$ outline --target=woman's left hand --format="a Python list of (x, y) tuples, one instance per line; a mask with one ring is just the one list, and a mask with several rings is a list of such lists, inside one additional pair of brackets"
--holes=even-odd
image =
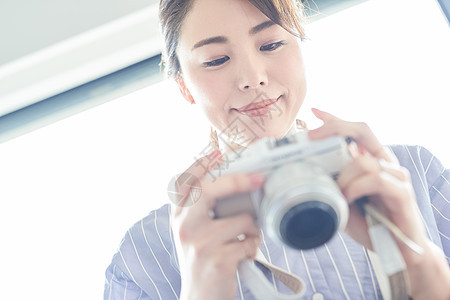
[[(309, 132), (309, 138), (314, 139), (321, 139), (334, 135), (338, 135), (352, 138), (358, 146), (354, 160), (342, 170), (337, 182), (349, 204), (349, 217), (346, 232), (361, 244), (370, 249), (373, 248), (367, 231), (367, 224), (354, 201), (364, 196), (369, 196), (370, 203), (389, 219), (408, 237), (421, 247), (425, 247), (426, 237), (408, 170), (400, 166), (395, 156), (389, 148), (383, 147), (369, 127), (364, 123), (344, 121), (328, 113), (313, 109), (313, 113), (324, 122), (323, 126)], [(416, 253), (401, 243), (397, 243), (407, 264), (411, 263), (420, 258)]]
[(309, 138), (314, 139), (321, 139), (335, 135), (350, 137), (356, 142), (358, 149), (353, 161), (344, 168), (338, 177), (337, 182), (349, 204), (349, 218), (346, 229), (347, 233), (364, 246), (371, 249), (372, 245), (367, 231), (368, 226), (354, 201), (364, 196), (369, 196), (369, 203), (374, 206), (402, 231), (411, 240), (424, 249), (423, 255), (418, 254), (396, 239), (397, 244), (406, 264), (411, 288), (411, 295), (413, 299), (450, 299), (450, 269), (442, 250), (429, 240), (426, 236), (421, 216), (416, 200), (409, 173), (405, 168), (401, 167), (395, 155), (387, 148), (382, 146), (369, 127), (364, 123), (359, 123), (344, 121), (328, 113), (313, 108), (313, 113), (324, 122), (323, 126), (317, 129), (309, 131)]

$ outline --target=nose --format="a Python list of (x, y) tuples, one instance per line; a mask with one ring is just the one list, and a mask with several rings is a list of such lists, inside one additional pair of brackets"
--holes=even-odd
[(239, 83), (238, 83), (240, 91), (246, 91), (259, 88), (264, 86), (268, 84), (268, 80), (265, 67), (264, 62), (260, 60), (255, 57), (247, 57), (240, 65), (238, 75), (239, 73)]

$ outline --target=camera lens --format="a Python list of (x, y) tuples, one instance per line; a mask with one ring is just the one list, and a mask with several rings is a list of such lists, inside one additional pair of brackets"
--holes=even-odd
[(299, 249), (309, 249), (320, 246), (329, 240), (336, 232), (338, 225), (338, 218), (334, 209), (328, 204), (318, 201), (305, 201), (289, 209), (283, 217), (280, 224), (280, 234), (285, 243), (294, 248)]

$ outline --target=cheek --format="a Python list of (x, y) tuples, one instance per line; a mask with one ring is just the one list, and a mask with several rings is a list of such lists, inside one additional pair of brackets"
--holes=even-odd
[(298, 114), (300, 109), (304, 101), (306, 93), (306, 81), (302, 56), (300, 50), (297, 48), (290, 51), (280, 60), (276, 69), (276, 79), (281, 85), (287, 89), (287, 96), (285, 104), (289, 113), (285, 115), (287, 121), (291, 123)]
[(303, 88), (305, 87), (305, 79), (304, 66), (302, 56), (300, 51), (298, 48), (294, 48), (288, 55), (289, 59), (284, 59), (280, 61), (280, 70), (284, 71), (279, 75), (283, 77), (284, 82), (288, 82), (292, 87)]
[(280, 60), (277, 75), (280, 81), (286, 84), (287, 87), (291, 96), (291, 101), (297, 101), (301, 104), (302, 103), (306, 93), (306, 80), (305, 76), (304, 65), (301, 53), (299, 49), (295, 51), (291, 51), (289, 54), (289, 59), (284, 59)]
[(191, 91), (196, 102), (202, 106), (206, 111), (212, 111), (223, 110), (226, 105), (230, 90), (225, 83), (227, 82), (223, 75), (212, 72), (193, 72), (190, 77), (191, 84), (190, 86), (192, 87)]

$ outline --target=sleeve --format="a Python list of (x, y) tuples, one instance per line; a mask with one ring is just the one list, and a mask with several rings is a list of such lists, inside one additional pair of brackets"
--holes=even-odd
[(104, 292), (104, 300), (152, 300), (141, 288), (137, 286), (135, 282), (129, 279), (125, 273), (115, 264), (111, 264), (106, 271), (106, 276)]
[(450, 170), (445, 168), (439, 160), (431, 153), (423, 147), (420, 152), (420, 158), (425, 171), (426, 176), (429, 189), (430, 202), (436, 223), (440, 240), (442, 244), (444, 253), (450, 265), (450, 182)]
[(106, 278), (104, 295), (104, 299), (145, 299), (166, 300), (171, 299), (175, 300), (179, 299), (179, 294), (181, 290), (181, 277), (176, 263), (176, 253), (170, 235), (171, 232), (168, 205), (153, 211), (136, 223), (128, 230), (123, 238), (117, 251), (114, 255), (111, 263), (106, 272)]

